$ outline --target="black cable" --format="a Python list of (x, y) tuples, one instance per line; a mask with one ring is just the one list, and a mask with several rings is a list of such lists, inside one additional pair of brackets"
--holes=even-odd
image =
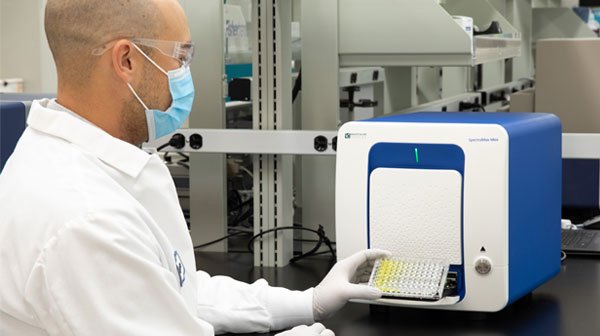
[(247, 200), (238, 205), (230, 210), (231, 211), (235, 211), (241, 209), (245, 206), (253, 202), (253, 198), (251, 198)]
[(244, 233), (253, 234), (253, 232), (252, 230), (248, 230), (248, 228), (243, 229), (239, 229), (236, 227), (231, 227), (227, 230), (229, 231), (240, 232)]
[[(228, 190), (227, 204), (228, 210), (229, 217), (228, 215), (228, 220), (229, 226), (239, 217), (242, 210), (240, 206), (243, 202), (240, 193), (236, 190)], [(229, 219), (234, 218), (233, 221)]]
[(459, 105), (459, 111), (472, 110), (477, 109), (481, 112), (486, 112), (485, 107), (481, 104), (477, 103), (465, 102), (460, 102)]
[(159, 152), (163, 149), (169, 146), (171, 146), (177, 149), (182, 149), (185, 145), (185, 137), (184, 135), (180, 133), (175, 133), (177, 134), (172, 135), (168, 142), (160, 146), (156, 149)]
[(293, 263), (299, 260), (307, 257), (316, 255), (317, 252), (321, 246), (322, 243), (325, 243), (331, 253), (334, 260), (336, 259), (336, 252), (333, 248), (332, 244), (328, 237), (325, 234), (323, 227), (320, 224), (318, 229), (319, 235), (319, 240), (313, 249), (305, 253), (295, 257), (290, 260), (290, 263)]
[(334, 260), (336, 260), (336, 251), (333, 247), (333, 243), (331, 241), (325, 234), (324, 230), (321, 225), (320, 228), (321, 232), (322, 231), (324, 237), (324, 241), (326, 245), (330, 251)]
[[(336, 250), (333, 248), (332, 243), (325, 234), (323, 227), (320, 224), (318, 230), (316, 230), (300, 227), (293, 226), (281, 227), (270, 229), (253, 236), (248, 243), (248, 252), (253, 253), (252, 244), (256, 239), (266, 234), (284, 230), (300, 230), (315, 233), (320, 237), (317, 243), (311, 250), (298, 256), (293, 257), (290, 261), (290, 264), (307, 257), (317, 255), (321, 255), (327, 253), (331, 253), (333, 259), (336, 259)], [(251, 232), (240, 230), (238, 230), (225, 236), (200, 245), (194, 246), (194, 250), (206, 247), (236, 236), (246, 234), (251, 234)], [(317, 252), (323, 243), (328, 247), (329, 251)]]
[(248, 209), (243, 215), (239, 216), (237, 216), (235, 220), (231, 223), (231, 226), (235, 226), (239, 225), (246, 220), (251, 217), (252, 217), (253, 211), (253, 209)]
[[(183, 166), (189, 169), (189, 165), (188, 165), (184, 163), (188, 163), (190, 159), (188, 155), (178, 152), (174, 152), (183, 157), (184, 158), (180, 160), (175, 163)], [(163, 162), (164, 161), (169, 164), (172, 163), (171, 152), (164, 152), (163, 158)], [(157, 148), (157, 151), (160, 151), (162, 148), (162, 146)]]
[(319, 239), (315, 246), (310, 250), (307, 252), (294, 257), (288, 262), (293, 263), (294, 263), (299, 260), (315, 254), (320, 248), (322, 244), (324, 241), (324, 239), (322, 235), (319, 235)]
[(206, 243), (200, 245), (194, 246), (194, 250), (206, 247), (217, 243), (235, 236), (243, 234), (245, 234), (248, 232), (237, 231), (236, 232), (229, 234), (225, 236)]
[(320, 251), (322, 252), (318, 252), (311, 255), (311, 257), (313, 256), (317, 256), (327, 254), (331, 252), (329, 251)]
[[(295, 242), (309, 242), (314, 243), (318, 242), (318, 240), (306, 239), (294, 239)], [(336, 242), (332, 241), (331, 242), (332, 245), (336, 245)]]
[(250, 239), (247, 246), (249, 251), (253, 251), (253, 242), (258, 238), (269, 233), (286, 230), (301, 230), (314, 233), (320, 236), (320, 233), (316, 230), (301, 227), (291, 226), (283, 226), (285, 227), (281, 227), (269, 229), (257, 234)]
[(184, 158), (178, 162), (189, 162), (190, 158), (189, 156), (185, 154), (180, 152), (175, 152), (182, 157)]
[[(326, 235), (322, 226), (320, 224), (318, 229), (319, 230), (317, 231), (322, 232), (323, 237), (323, 241), (329, 249), (329, 252), (333, 255), (335, 260), (335, 251), (332, 246), (336, 244), (336, 242), (329, 241), (331, 240), (326, 236)], [(293, 223), (294, 227), (302, 227), (302, 223)], [(312, 242), (317, 242), (318, 244), (319, 240), (312, 240)], [(298, 239), (299, 241), (304, 240), (302, 239)], [(310, 240), (305, 240), (308, 241)], [(310, 254), (313, 255), (315, 254)]]
[(157, 153), (158, 152), (167, 147), (170, 146), (170, 141), (166, 143), (158, 147), (157, 147), (156, 151), (157, 149)]
[(232, 212), (237, 211), (234, 218), (229, 225), (230, 226), (235, 226), (241, 223), (252, 216), (254, 208), (252, 207), (245, 211), (247, 212), (242, 212), (242, 211), (246, 205), (249, 205), (253, 203), (253, 198), (251, 198), (244, 202), (243, 202), (232, 209), (229, 211)]
[(293, 258), (289, 261), (292, 263), (301, 259), (309, 256), (314, 254), (320, 247), (324, 243), (329, 249), (334, 259), (336, 258), (336, 254), (331, 242), (328, 237), (326, 237), (323, 227), (319, 224), (319, 229), (317, 230), (300, 227), (290, 226), (274, 228), (264, 231), (254, 236), (249, 240), (248, 245), (248, 250), (253, 252), (253, 242), (258, 238), (264, 235), (275, 232), (279, 231), (288, 230), (300, 230), (314, 233), (319, 236), (319, 240), (313, 249), (308, 252)]

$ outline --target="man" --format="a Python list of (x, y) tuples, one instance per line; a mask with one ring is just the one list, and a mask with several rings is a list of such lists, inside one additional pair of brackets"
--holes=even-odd
[[(271, 287), (263, 279), (249, 285), (226, 277), (211, 277), (202, 271), (196, 272), (193, 248), (168, 170), (156, 155), (149, 155), (139, 149), (141, 142), (175, 131), (190, 112), (194, 91), (189, 68), (193, 47), (185, 15), (177, 0), (47, 0), (45, 28), (58, 71), (58, 99), (33, 102), (28, 120), (28, 127), (0, 177), (0, 331), (1, 335), (209, 335), (226, 332), (263, 332), (313, 324), (330, 316), (350, 299), (374, 299), (382, 296), (378, 290), (351, 282), (375, 259), (388, 253), (380, 251), (363, 251), (337, 264), (318, 287), (301, 292)], [(320, 324), (295, 328), (281, 335), (333, 335)]]

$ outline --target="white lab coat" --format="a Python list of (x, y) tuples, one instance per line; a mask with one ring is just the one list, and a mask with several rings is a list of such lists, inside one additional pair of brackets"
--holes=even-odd
[(262, 279), (250, 285), (225, 277), (211, 277), (203, 271), (196, 272), (193, 248), (170, 173), (157, 155), (149, 155), (138, 148), (115, 138), (50, 100), (33, 102), (28, 120), (28, 126), (0, 177), (0, 335), (208, 335), (225, 332), (244, 332), (276, 330), (313, 322), (312, 289), (302, 292), (271, 287)]

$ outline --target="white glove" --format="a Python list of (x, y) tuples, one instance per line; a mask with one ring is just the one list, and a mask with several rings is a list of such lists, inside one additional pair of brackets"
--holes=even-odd
[(329, 317), (345, 305), (345, 303), (351, 299), (357, 299), (372, 300), (381, 298), (382, 294), (378, 289), (364, 285), (358, 284), (368, 282), (371, 271), (376, 260), (384, 257), (388, 257), (392, 254), (387, 251), (372, 249), (374, 250), (363, 250), (337, 263), (330, 271), (319, 285), (313, 290), (313, 313), (315, 321), (320, 321)]
[(320, 323), (316, 323), (311, 326), (304, 325), (295, 327), (292, 329), (278, 334), (275, 336), (336, 336), (331, 330), (327, 329)]

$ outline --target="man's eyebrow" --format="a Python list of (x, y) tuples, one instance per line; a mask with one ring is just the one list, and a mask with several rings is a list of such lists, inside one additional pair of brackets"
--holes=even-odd
[(188, 42), (184, 43), (180, 45), (180, 49), (187, 49), (185, 50), (193, 48), (194, 46), (193, 42)]

